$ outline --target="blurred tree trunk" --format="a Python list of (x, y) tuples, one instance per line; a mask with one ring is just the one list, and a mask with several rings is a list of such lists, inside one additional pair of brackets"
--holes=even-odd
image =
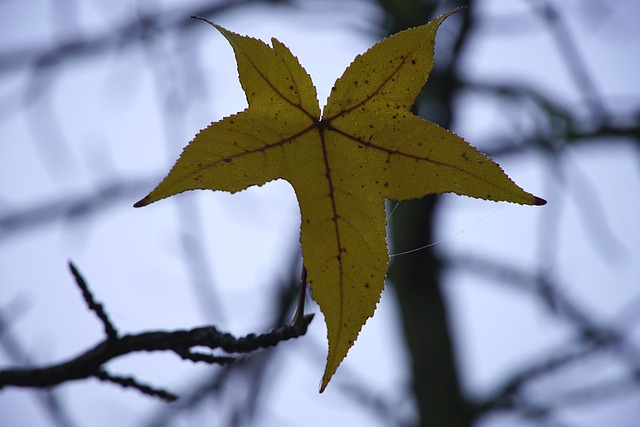
[[(389, 272), (389, 277), (398, 300), (408, 352), (410, 356), (414, 398), (419, 412), (418, 425), (432, 427), (460, 427), (473, 425), (473, 416), (462, 392), (456, 362), (456, 353), (445, 300), (442, 291), (442, 268), (432, 247), (392, 259)], [(434, 195), (422, 199), (402, 202), (391, 218), (391, 238), (396, 252), (425, 246), (435, 241), (434, 229), (440, 199)], [(428, 84), (416, 103), (416, 108), (422, 112), (433, 111), (428, 119), (449, 128), (453, 120), (452, 99), (456, 90), (455, 69), (459, 52), (467, 32), (462, 30), (457, 33), (453, 54), (449, 63), (438, 62), (438, 72), (432, 71)], [(378, 0), (387, 13), (389, 34), (426, 23), (443, 10), (435, 10), (438, 2)], [(459, 25), (463, 29), (467, 28), (468, 8), (446, 23), (450, 26)], [(450, 5), (447, 10), (463, 4)]]

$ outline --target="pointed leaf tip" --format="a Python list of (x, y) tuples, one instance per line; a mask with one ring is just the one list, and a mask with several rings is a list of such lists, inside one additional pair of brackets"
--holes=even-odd
[(322, 394), (326, 389), (337, 369), (338, 365), (333, 370), (333, 372), (329, 373), (328, 373), (326, 368), (320, 383), (319, 389), (319, 393)]
[(135, 208), (143, 207), (147, 205), (148, 204), (147, 199), (148, 201), (148, 196), (147, 196), (135, 203), (133, 206)]
[(205, 22), (209, 24), (210, 25), (215, 26), (212, 21), (209, 20), (209, 19), (199, 16), (195, 15), (191, 15), (190, 18), (193, 19), (197, 19)]
[(544, 199), (540, 198), (536, 196), (534, 196), (534, 201), (533, 205), (538, 206), (542, 206), (547, 204), (547, 201)]

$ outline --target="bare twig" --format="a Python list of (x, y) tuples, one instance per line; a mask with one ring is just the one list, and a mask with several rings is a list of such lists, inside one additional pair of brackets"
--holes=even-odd
[[(60, 427), (73, 427), (77, 425), (67, 409), (67, 401), (55, 390), (44, 390), (34, 395), (42, 409), (43, 413), (47, 415), (53, 426)], [(14, 363), (28, 363), (30, 360), (28, 353), (24, 350), (17, 339), (13, 335), (9, 323), (7, 319), (11, 318), (15, 322), (15, 315), (11, 317), (7, 316), (0, 310), (0, 346), (8, 356)]]
[(73, 359), (46, 367), (17, 368), (0, 371), (0, 389), (6, 386), (48, 388), (69, 381), (93, 377), (138, 389), (149, 395), (170, 399), (171, 394), (142, 384), (133, 379), (107, 374), (103, 367), (106, 363), (121, 356), (135, 352), (171, 351), (184, 359), (200, 362), (226, 364), (233, 361), (234, 357), (220, 357), (192, 352), (191, 348), (199, 346), (211, 349), (220, 349), (228, 354), (239, 353), (249, 353), (262, 348), (272, 347), (283, 341), (298, 337), (305, 334), (313, 315), (305, 316), (301, 323), (277, 328), (267, 333), (258, 335), (252, 334), (238, 338), (223, 332), (212, 326), (168, 332), (158, 331), (126, 335), (120, 337), (100, 304), (96, 302), (85, 281), (75, 267), (70, 263), (71, 270), (90, 309), (95, 312), (103, 323), (107, 336), (103, 341)]
[[(174, 425), (176, 417), (186, 413), (192, 414), (201, 406), (210, 405), (212, 400), (224, 400), (225, 404), (219, 416), (219, 425), (252, 425), (265, 401), (264, 393), (269, 391), (268, 373), (278, 361), (276, 347), (274, 351), (262, 352), (246, 357), (240, 355), (232, 365), (227, 365), (200, 379), (196, 384), (192, 384), (179, 401), (154, 413), (150, 419), (141, 425), (149, 427), (162, 427)], [(299, 249), (297, 248), (290, 261), (289, 274), (277, 284), (278, 290), (269, 304), (273, 307), (272, 318), (269, 323), (273, 326), (282, 325), (288, 320), (299, 296), (300, 265), (301, 261)]]
[(218, 356), (197, 351), (190, 350), (178, 350), (174, 352), (185, 360), (189, 360), (195, 362), (203, 362), (209, 364), (214, 364), (225, 365), (233, 362), (235, 359), (234, 357)]
[(87, 284), (83, 277), (73, 263), (69, 260), (68, 264), (77, 284), (81, 291), (84, 299), (89, 309), (93, 311), (103, 324), (104, 329), (108, 340), (117, 340), (118, 336), (117, 331), (105, 311), (102, 304), (96, 302), (92, 294), (89, 289)]
[(37, 387), (49, 387), (68, 381), (86, 378), (97, 375), (101, 366), (110, 361), (123, 355), (137, 352), (172, 351), (180, 356), (185, 355), (185, 350), (198, 345), (212, 349), (221, 349), (228, 353), (247, 353), (263, 348), (274, 346), (283, 341), (298, 337), (306, 333), (307, 327), (314, 315), (307, 315), (303, 329), (292, 326), (285, 326), (260, 335), (250, 334), (244, 337), (236, 338), (227, 333), (220, 332), (213, 326), (203, 327), (187, 330), (180, 330), (168, 332), (158, 331), (127, 335), (114, 339), (106, 339), (81, 355), (68, 361), (42, 368), (27, 368), (11, 369), (0, 371), (0, 388), (6, 386)]
[(303, 265), (302, 269), (300, 285), (300, 289), (297, 301), (296, 311), (294, 317), (293, 324), (303, 326), (304, 322), (304, 311), (306, 299), (307, 281), (307, 270)]
[(136, 378), (128, 377), (116, 376), (107, 372), (107, 371), (101, 369), (93, 376), (102, 381), (114, 383), (126, 388), (133, 388), (148, 396), (156, 397), (169, 402), (177, 400), (178, 396), (167, 391), (142, 384)]

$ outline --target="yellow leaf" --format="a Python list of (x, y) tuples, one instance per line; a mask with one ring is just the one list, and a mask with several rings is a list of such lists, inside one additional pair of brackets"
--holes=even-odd
[(138, 207), (187, 190), (208, 189), (234, 192), (280, 178), (288, 180), (296, 192), (302, 217), (301, 238), (304, 261), (313, 295), (325, 317), (329, 347), (326, 367), (321, 386), (322, 392), (356, 339), (363, 325), (373, 314), (383, 288), (389, 258), (386, 243), (384, 198), (400, 200), (421, 197), (427, 194), (450, 192), (484, 199), (542, 206), (546, 202), (526, 192), (511, 181), (498, 165), (454, 134), (412, 114), (410, 110), (433, 65), (433, 47), (437, 28), (454, 10), (425, 25), (407, 30), (387, 38), (356, 58), (333, 88), (321, 118), (315, 89), (309, 76), (289, 50), (274, 38), (271, 47), (256, 39), (239, 35), (213, 24), (227, 39), (234, 49), (241, 84), (247, 96), (248, 109), (214, 123), (200, 132), (186, 148), (168, 176), (147, 196), (134, 205)]

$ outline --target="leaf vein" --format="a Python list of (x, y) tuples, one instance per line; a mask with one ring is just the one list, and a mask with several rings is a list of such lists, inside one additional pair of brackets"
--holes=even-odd
[[(308, 117), (315, 123), (317, 119), (314, 115), (303, 108), (301, 104), (297, 104), (288, 99), (283, 93), (279, 91), (261, 70), (257, 67), (255, 63), (249, 56), (242, 52), (247, 60), (253, 67), (257, 73), (268, 86), (281, 98), (286, 102), (293, 107), (298, 109)], [(296, 92), (300, 94), (300, 88), (296, 86)], [(293, 84), (295, 84), (295, 81), (292, 77)]]
[(332, 126), (330, 130), (336, 132), (350, 140), (371, 149), (376, 149), (383, 152), (389, 156), (388, 159), (395, 155), (418, 161), (424, 161), (439, 166), (445, 167), (470, 176), (482, 182), (495, 188), (502, 189), (504, 188), (477, 174), (454, 165), (431, 159), (427, 157), (412, 154), (400, 151), (397, 149), (390, 149), (373, 144), (369, 141), (364, 140), (353, 136), (346, 132)]
[(374, 98), (384, 87), (389, 81), (393, 80), (407, 62), (409, 58), (414, 51), (418, 49), (418, 47), (410, 51), (408, 55), (404, 56), (400, 63), (380, 85), (376, 88), (374, 92), (366, 96), (363, 100), (349, 108), (343, 109), (332, 117), (324, 119), (328, 122), (330, 122), (336, 118), (345, 116), (349, 114), (350, 112), (359, 108)]

